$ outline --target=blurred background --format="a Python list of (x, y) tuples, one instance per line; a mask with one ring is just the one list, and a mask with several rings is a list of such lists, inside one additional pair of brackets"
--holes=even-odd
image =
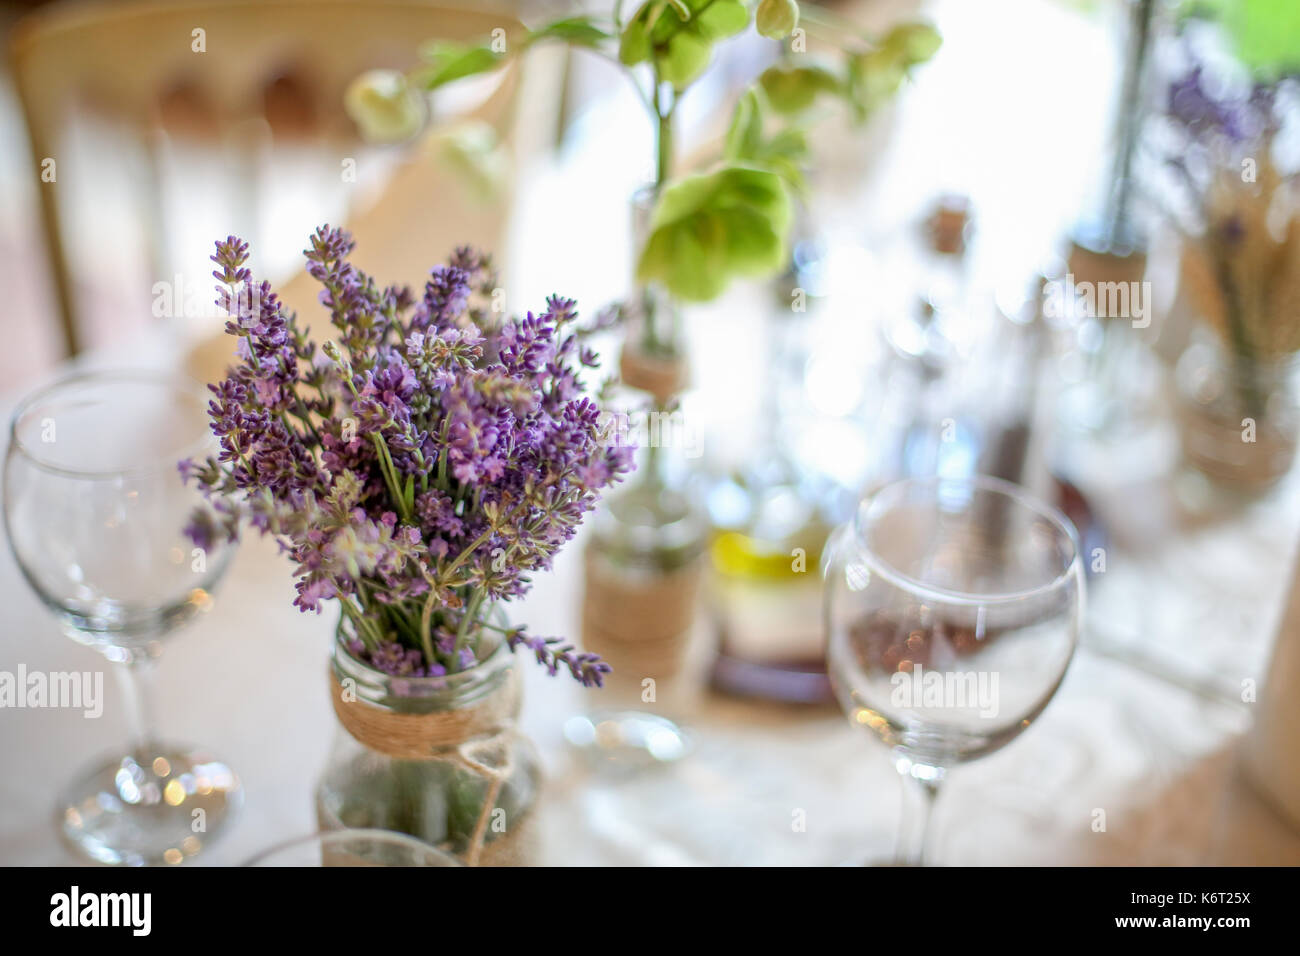
[[(813, 128), (810, 189), (799, 205), (789, 268), (779, 280), (739, 283), (717, 301), (687, 310), (693, 386), (682, 402), (702, 459), (693, 466), (708, 513), (715, 596), (708, 617), (734, 667), (713, 673), (714, 686), (741, 698), (826, 706), (821, 657), (816, 587), (762, 604), (792, 547), (808, 546), (814, 567), (830, 526), (846, 519), (859, 495), (901, 475), (999, 473), (1059, 504), (1078, 525), (1093, 572), (1081, 674), (1041, 742), (1017, 763), (981, 768), (992, 820), (1031, 817), (1033, 825), (991, 851), (987, 836), (953, 826), (947, 835), (954, 860), (1056, 862), (1032, 837), (1059, 824), (1051, 796), (1095, 775), (1136, 800), (1137, 851), (1089, 842), (1080, 795), (1068, 858), (1094, 862), (1296, 861), (1300, 836), (1263, 827), (1246, 836), (1206, 824), (1198, 794), (1232, 762), (1231, 743), (1248, 722), (1241, 682), (1263, 680), (1283, 612), (1300, 515), (1295, 476), (1294, 350), (1280, 349), (1276, 448), (1262, 474), (1222, 456), (1208, 402), (1217, 375), (1189, 250), (1199, 233), (1184, 224), (1171, 159), (1191, 153), (1171, 127), (1172, 87), (1203, 62), (1210, 92), (1226, 95), (1294, 68), (1300, 51), (1295, 5), (1132, 0), (849, 0), (821, 5), (873, 32), (905, 18), (926, 18), (943, 34), (942, 50), (860, 127), (831, 112)], [(157, 355), (210, 381), (230, 355), (211, 293), (211, 242), (232, 232), (251, 241), (255, 266), (304, 314), (316, 306), (299, 258), (312, 228), (328, 220), (354, 230), (361, 268), (412, 283), (462, 241), (497, 250), (508, 311), (535, 309), (554, 291), (577, 299), (588, 312), (626, 295), (633, 281), (629, 197), (652, 177), (652, 130), (634, 93), (608, 61), (555, 47), (433, 98), (436, 133), (399, 145), (366, 144), (343, 109), (345, 88), (364, 69), (411, 69), (423, 38), (479, 38), (501, 24), (545, 20), (583, 4), (415, 2), (6, 2), (0, 2), (0, 38), (10, 50), (0, 97), (0, 391), (14, 398), (71, 361), (100, 365)], [(732, 794), (758, 792), (784, 835), (790, 783), (757, 759), (776, 736), (791, 760), (808, 759), (837, 790), (854, 786), (849, 749), (817, 744), (823, 711), (743, 711), (732, 700), (712, 705), (727, 782), (703, 780), (708, 762), (683, 771), (720, 813)], [(795, 844), (760, 845), (737, 824), (724, 837), (662, 814), (630, 836), (600, 814), (669, 792), (652, 782), (636, 797), (594, 792), (579, 808), (626, 860), (798, 860)], [(717, 147), (738, 91), (774, 59), (772, 43), (749, 36), (721, 47), (716, 65), (682, 103), (678, 152), (685, 161)], [(1144, 301), (1115, 321), (1047, 306), (1067, 276), (1080, 282), (1135, 281)], [(532, 617), (558, 634), (576, 631), (577, 546), (529, 604)], [(1295, 174), (1297, 108), (1292, 89), (1275, 112), (1290, 119), (1271, 139), (1283, 178)], [(280, 771), (249, 752), (236, 761), (268, 790)], [(564, 711), (551, 686), (530, 688), (530, 707), (551, 717)], [(1300, 301), (1278, 293), (1277, 328), (1300, 325)], [(1278, 273), (1297, 281), (1297, 231)], [(536, 735), (560, 748), (559, 716)], [(819, 844), (829, 855), (848, 823)]]
[[(209, 299), (204, 267), (212, 236), (231, 231), (249, 236), (272, 278), (292, 275), (308, 228), (325, 220), (351, 219), (375, 202), (401, 162), (402, 148), (364, 148), (342, 110), (342, 89), (360, 70), (374, 66), (411, 67), (416, 57), (410, 3), (374, 5), (363, 40), (331, 48), (329, 10), (348, 4), (192, 5), (113, 3), (48, 4), (7, 2), (1, 8), (6, 42), (30, 74), (27, 98), (52, 151), (57, 143), (58, 198), (54, 221), (68, 273), (68, 308), (76, 314), (73, 342), (81, 349), (117, 340), (152, 322), (199, 317), (154, 306), (153, 283), (197, 278), (200, 305)], [(818, 226), (875, 248), (938, 194), (956, 191), (971, 196), (980, 207), (980, 233), (1006, 257), (1008, 274), (1058, 236), (1103, 180), (1127, 13), (1115, 3), (1058, 0), (1004, 0), (996, 17), (972, 4), (879, 2), (845, 4), (867, 29), (919, 11), (941, 23), (948, 53), (893, 107), (852, 137), (829, 128), (821, 138)], [(627, 192), (648, 177), (649, 129), (613, 68), (592, 57), (547, 51), (517, 106), (523, 122), (510, 134), (514, 202), (468, 210), (468, 218), (547, 221), (563, 232), (563, 244), (519, 227), (507, 261), (520, 267), (519, 296), (536, 295), (529, 274), (586, 301), (609, 301), (626, 285), (627, 251), (609, 240), (625, 233)], [(42, 238), (42, 180), (33, 160), (18, 87), (11, 68), (0, 91), (3, 189), (4, 379), (15, 387), (33, 381), (68, 349), (58, 285)], [(730, 81), (739, 86), (765, 58), (757, 41), (729, 45), (725, 63), (686, 102), (686, 153), (718, 133)], [(215, 20), (204, 55), (190, 51), (188, 24), (224, 7), (229, 26)], [(574, 5), (527, 2), (504, 6), (521, 17), (543, 19)], [(119, 31), (131, 48), (91, 43), (106, 31)], [(320, 39), (291, 38), (298, 22)], [(341, 173), (345, 157), (357, 161), (354, 178)], [(256, 20), (282, 13), (278, 31)], [(436, 34), (437, 16), (425, 16), (423, 30)], [(35, 15), (26, 31), (17, 27), (25, 13)]]

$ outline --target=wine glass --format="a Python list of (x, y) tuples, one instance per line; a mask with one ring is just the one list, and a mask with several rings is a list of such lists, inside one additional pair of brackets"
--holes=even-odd
[(888, 485), (860, 503), (854, 520), (838, 530), (829, 545), (824, 566), (828, 669), (836, 694), (852, 723), (875, 733), (888, 747), (918, 810), (919, 825), (900, 827), (898, 862), (917, 866), (930, 858), (930, 812), (949, 768), (995, 751), (1016, 737), (1043, 711), (1062, 681), (1075, 648), (1082, 615), (1084, 576), (1076, 532), (1066, 517), (1017, 486), (998, 479), (979, 476), (968, 478), (913, 477)]
[(95, 648), (116, 664), (129, 717), (130, 751), (78, 777), (61, 796), (58, 821), (63, 838), (92, 861), (122, 865), (178, 863), (195, 855), (218, 833), (242, 798), (239, 781), (227, 766), (207, 754), (159, 742), (153, 733), (147, 682), (163, 638), (211, 606), (213, 590), (234, 550), (221, 541), (199, 549), (183, 534), (199, 494), (180, 480), (179, 460), (205, 456), (216, 446), (207, 423), (206, 394), (190, 381), (163, 372), (111, 371), (77, 374), (50, 385), (24, 400), (13, 415), (4, 468), (3, 513), (8, 540), (23, 576), (73, 640)]
[(454, 867), (463, 865), (458, 859), (432, 846), (406, 834), (378, 829), (364, 828), (318, 833), (285, 842), (261, 852), (243, 864), (247, 867), (345, 867), (349, 866), (406, 867)]

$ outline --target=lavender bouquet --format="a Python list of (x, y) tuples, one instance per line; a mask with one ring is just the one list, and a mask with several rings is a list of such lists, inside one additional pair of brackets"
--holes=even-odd
[(489, 260), (465, 247), (432, 271), (420, 300), (407, 287), (381, 286), (347, 261), (354, 244), (347, 231), (318, 228), (304, 255), (334, 329), (334, 340), (317, 344), (264, 282), (256, 282), (247, 267), (248, 245), (233, 236), (216, 244), (217, 304), (231, 316), (225, 331), (238, 338), (238, 362), (211, 391), (210, 415), (221, 453), (206, 460), (181, 462), (182, 477), (197, 482), (207, 499), (187, 530), (197, 546), (208, 547), (219, 534), (233, 540), (244, 523), (276, 539), (295, 564), (298, 608), (318, 613), (326, 600), (339, 603), (341, 636), (354, 657), (392, 676), (435, 677), (470, 669), (501, 643), (529, 649), (553, 675), (563, 666), (585, 686), (600, 685), (609, 665), (557, 639), (529, 636), (523, 628), (503, 626), (492, 607), (526, 593), (533, 573), (547, 568), (602, 492), (631, 468), (630, 449), (605, 442), (600, 409), (586, 393), (579, 375), (599, 363), (585, 344), (574, 301), (552, 296), (543, 313), (510, 320), (487, 307), (493, 283)]

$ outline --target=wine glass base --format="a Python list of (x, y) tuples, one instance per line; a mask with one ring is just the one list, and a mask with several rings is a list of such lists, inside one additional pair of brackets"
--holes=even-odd
[(94, 769), (73, 782), (61, 795), (56, 822), (65, 841), (75, 850), (93, 862), (121, 866), (176, 865), (196, 856), (222, 831), (242, 802), (241, 782), (227, 766), (205, 753), (151, 744), (142, 754), (120, 757)]
[(692, 748), (691, 736), (673, 722), (660, 716), (634, 711), (602, 712), (569, 718), (564, 727), (564, 735), (568, 743), (597, 765), (632, 770), (676, 762), (686, 756)]

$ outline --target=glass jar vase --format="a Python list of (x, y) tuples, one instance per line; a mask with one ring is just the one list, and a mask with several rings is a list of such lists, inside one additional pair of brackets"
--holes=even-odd
[(350, 629), (345, 620), (338, 630), (330, 672), (330, 693), (339, 726), (333, 751), (316, 790), (317, 819), (322, 830), (376, 828), (406, 833), (452, 854), (468, 865), (522, 865), (536, 861), (530, 811), (539, 791), (541, 776), (535, 750), (517, 728), (523, 685), (514, 656), (503, 640), (479, 663), (463, 671), (439, 677), (400, 677), (386, 674), (356, 659), (349, 651)]
[[(642, 682), (671, 679), (679, 686), (693, 645), (692, 634), (697, 618), (708, 531), (695, 464), (685, 448), (692, 435), (678, 401), (688, 384), (686, 341), (677, 304), (659, 284), (633, 281), (628, 327), (620, 356), (620, 379), (636, 396), (621, 419), (639, 450), (637, 471), (605, 500), (604, 507), (592, 518), (593, 531), (586, 550), (582, 626), (583, 647), (606, 658), (613, 667), (599, 704), (660, 709), (664, 702), (653, 692), (643, 701)], [(645, 187), (633, 195), (631, 217), (634, 249), (643, 249), (648, 242), (656, 197), (653, 187)]]
[(1217, 343), (1199, 339), (1184, 352), (1176, 368), (1178, 428), (1184, 460), (1217, 484), (1246, 493), (1265, 492), (1289, 471), (1295, 456), (1300, 428), (1300, 406), (1296, 386), (1297, 359), (1294, 355), (1266, 358), (1245, 358), (1231, 354)]
[[(677, 400), (688, 383), (686, 346), (677, 305), (659, 284), (635, 284), (620, 362), (621, 383), (633, 392), (619, 418), (638, 450), (638, 468), (594, 516), (585, 554), (581, 620), (583, 648), (604, 658), (613, 668), (601, 692), (588, 698), (588, 712), (565, 728), (570, 742), (594, 755), (598, 766), (671, 760), (686, 753), (686, 737), (673, 722), (690, 710), (705, 681), (707, 664), (699, 611), (708, 531), (695, 465), (687, 449), (692, 433)], [(635, 249), (643, 249), (647, 240), (655, 199), (653, 190), (641, 190), (631, 204)]]

